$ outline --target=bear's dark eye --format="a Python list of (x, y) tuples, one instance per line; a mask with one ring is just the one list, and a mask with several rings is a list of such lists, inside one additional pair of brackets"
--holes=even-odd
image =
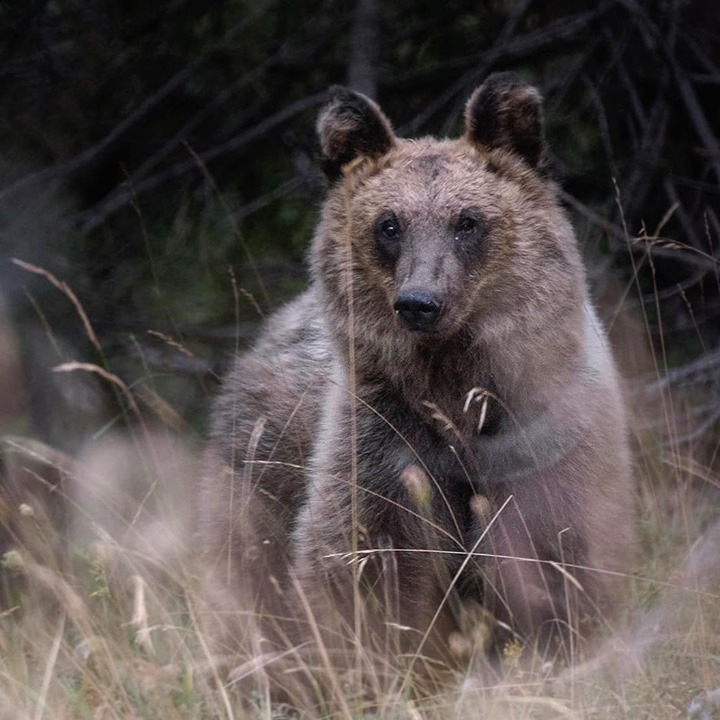
[(388, 265), (392, 266), (397, 260), (400, 254), (401, 245), (402, 227), (396, 215), (391, 212), (385, 212), (378, 219), (375, 226), (375, 239), (377, 250), (383, 262)]
[(480, 249), (487, 230), (487, 222), (482, 212), (476, 208), (470, 208), (463, 211), (459, 216), (454, 225), (454, 235), (460, 250), (467, 255), (471, 255)]
[(396, 218), (394, 216), (383, 220), (380, 224), (379, 229), (384, 236), (388, 238), (393, 238), (397, 237), (400, 233), (399, 223), (398, 223)]
[(480, 219), (474, 215), (464, 213), (459, 218), (455, 226), (455, 232), (457, 239), (461, 239), (461, 236), (465, 236), (475, 234), (480, 228)]
[(474, 231), (477, 227), (477, 222), (473, 217), (465, 216), (461, 217), (457, 224), (456, 229), (456, 233), (469, 233)]

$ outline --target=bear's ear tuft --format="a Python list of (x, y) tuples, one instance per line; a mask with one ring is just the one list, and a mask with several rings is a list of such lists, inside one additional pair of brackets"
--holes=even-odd
[(317, 123), (317, 130), (321, 151), (321, 167), (330, 180), (335, 180), (340, 176), (342, 166), (361, 156), (376, 158), (383, 156), (392, 148), (395, 142), (395, 136), (391, 125), (376, 103), (365, 96), (346, 88), (337, 86), (330, 89), (330, 100), (320, 114)]
[(538, 168), (543, 159), (544, 147), (543, 114), (541, 97), (537, 89), (512, 72), (504, 72), (491, 75), (483, 84), (474, 91), (467, 103), (465, 113), (465, 136), (471, 143), (487, 149), (501, 148), (516, 153), (532, 168)]

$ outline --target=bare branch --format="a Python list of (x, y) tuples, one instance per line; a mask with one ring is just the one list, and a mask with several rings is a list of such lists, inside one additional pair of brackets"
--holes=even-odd
[(685, 104), (688, 113), (695, 127), (697, 133), (704, 146), (706, 158), (719, 183), (720, 181), (720, 144), (708, 121), (704, 111), (690, 82), (685, 73), (679, 66), (674, 57), (669, 58), (675, 81)]
[[(190, 172), (197, 171), (199, 167), (195, 157), (188, 160), (181, 161), (139, 182), (131, 188), (126, 188), (105, 202), (85, 212), (79, 219), (79, 229), (85, 235), (97, 228), (108, 218), (129, 204), (136, 196), (153, 189), (165, 182), (182, 176)], [(220, 156), (241, 150), (284, 123), (305, 111), (320, 104), (326, 96), (326, 92), (315, 94), (292, 103), (247, 131), (231, 139), (196, 155), (204, 164)]]
[[(175, 74), (160, 88), (143, 102), (124, 120), (117, 125), (100, 141), (69, 160), (24, 177), (0, 192), (0, 200), (12, 193), (31, 184), (50, 180), (66, 176), (91, 162), (120, 138), (126, 132), (151, 111), (161, 103), (188, 79), (207, 59), (207, 55), (200, 55)], [(228, 33), (228, 38), (232, 37), (251, 24), (251, 20), (246, 20), (233, 27)]]
[(480, 55), (476, 55), (463, 61), (462, 66), (470, 67), (465, 73), (421, 113), (398, 130), (403, 133), (413, 133), (423, 126), (435, 113), (457, 95), (465, 92), (480, 81), (492, 67), (502, 62), (521, 59), (563, 40), (577, 41), (579, 33), (608, 11), (612, 3), (607, 1), (591, 11), (581, 13), (548, 23), (541, 28), (511, 40), (514, 31), (528, 5), (530, 0), (524, 0), (515, 7), (506, 24), (494, 43)]

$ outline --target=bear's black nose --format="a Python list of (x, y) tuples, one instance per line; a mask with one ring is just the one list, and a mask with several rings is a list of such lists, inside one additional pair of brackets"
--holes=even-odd
[(442, 307), (441, 301), (436, 297), (428, 292), (413, 290), (399, 292), (394, 305), (394, 309), (402, 318), (411, 331), (428, 331), (433, 329), (439, 318)]

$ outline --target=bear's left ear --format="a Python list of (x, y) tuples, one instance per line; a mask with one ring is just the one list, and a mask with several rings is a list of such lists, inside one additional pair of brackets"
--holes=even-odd
[(537, 89), (527, 83), (514, 73), (504, 72), (491, 75), (486, 82), (474, 91), (467, 103), (465, 113), (465, 137), (471, 143), (486, 149), (501, 148), (518, 154), (531, 168), (538, 168), (543, 160), (544, 148), (543, 114), (541, 97)]
[(375, 103), (364, 95), (343, 87), (333, 87), (330, 92), (330, 100), (318, 117), (317, 130), (321, 148), (321, 167), (330, 180), (338, 179), (342, 166), (361, 156), (377, 158), (389, 152), (395, 143), (395, 136), (390, 122)]

